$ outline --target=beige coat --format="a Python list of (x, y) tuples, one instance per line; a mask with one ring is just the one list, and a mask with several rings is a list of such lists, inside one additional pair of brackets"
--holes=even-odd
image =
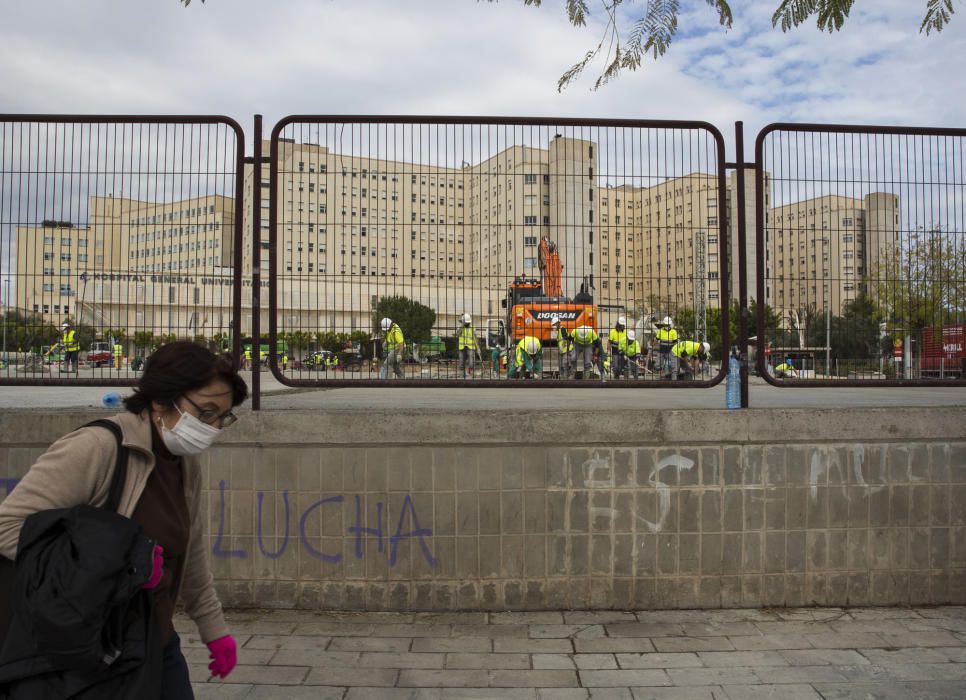
[[(15, 489), (0, 505), (0, 554), (13, 559), (16, 553), (20, 530), (24, 519), (34, 512), (83, 504), (103, 505), (107, 499), (117, 451), (115, 437), (106, 429), (93, 427), (76, 430), (60, 438), (38, 459)], [(183, 457), (185, 494), (190, 518), (190, 529), (186, 556), (177, 590), (186, 612), (196, 623), (205, 643), (229, 634), (213, 584), (203, 532), (204, 520), (201, 511), (201, 475), (198, 457)], [(131, 516), (155, 465), (149, 416), (146, 412), (139, 415), (124, 413), (112, 417), (122, 428), (123, 444), (130, 449), (127, 476), (117, 512), (126, 517)]]

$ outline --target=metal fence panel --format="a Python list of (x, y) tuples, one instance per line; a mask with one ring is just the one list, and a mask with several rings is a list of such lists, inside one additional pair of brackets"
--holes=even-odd
[[(269, 337), (244, 343), (253, 365), (263, 353), (281, 382), (295, 386), (366, 385), (400, 376), (399, 386), (437, 386), (464, 382), (491, 385), (504, 381), (516, 363), (516, 346), (530, 337), (539, 339), (541, 366), (519, 385), (599, 385), (601, 368), (612, 386), (712, 386), (724, 377), (720, 359), (729, 342), (728, 189), (722, 135), (707, 123), (605, 120), (291, 116), (275, 125), (259, 182), (265, 188), (260, 202), (262, 263), (270, 281)], [(581, 325), (593, 327), (603, 339), (604, 358), (609, 357), (608, 334), (622, 315), (643, 349), (634, 373), (593, 365), (585, 371), (584, 359), (561, 355), (550, 325), (555, 313), (571, 334)], [(712, 342), (711, 360), (687, 381), (676, 381), (679, 372), (648, 351), (663, 317), (671, 316), (681, 340)], [(397, 321), (406, 343), (401, 353), (388, 352), (381, 318)], [(460, 354), (460, 333), (473, 334), (476, 348)], [(461, 331), (463, 314), (471, 317), (471, 331)]]
[(780, 385), (963, 385), (966, 381), (966, 212), (964, 197), (966, 185), (966, 130), (795, 124), (773, 124), (760, 131), (756, 144), (758, 222), (757, 231), (757, 301), (758, 341), (757, 368), (769, 383)]
[[(2, 350), (0, 354), (0, 384), (128, 385), (134, 383), (139, 362), (157, 345), (173, 338), (195, 340), (218, 350), (233, 350), (233, 321), (239, 314), (242, 286), (234, 284), (241, 265), (241, 169), (244, 156), (244, 132), (234, 120), (216, 116), (120, 116), (0, 115), (0, 280), (2, 284)], [(73, 338), (62, 335), (62, 323), (70, 322)]]

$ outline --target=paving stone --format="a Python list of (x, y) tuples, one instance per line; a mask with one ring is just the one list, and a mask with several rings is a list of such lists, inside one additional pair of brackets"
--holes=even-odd
[(531, 658), (532, 666), (535, 669), (572, 670), (577, 668), (574, 660), (575, 656), (568, 654), (533, 654)]
[(402, 687), (426, 688), (431, 687), (454, 688), (460, 687), (481, 688), (488, 688), (488, 678), (486, 670), (439, 670), (405, 669), (400, 671), (397, 686)]
[(605, 637), (607, 634), (603, 625), (592, 624), (574, 625), (561, 624), (557, 625), (542, 625), (531, 625), (529, 629), (529, 636), (533, 638), (553, 638), (596, 639)]
[(369, 668), (362, 672), (357, 668), (313, 668), (304, 681), (304, 685), (368, 687), (392, 687), (396, 685), (396, 680), (400, 673), (406, 673), (412, 671), (400, 671), (396, 669), (385, 669)]
[(788, 666), (787, 660), (774, 651), (730, 651), (728, 652), (699, 652), (697, 655), (704, 665), (710, 667), (723, 667), (732, 668), (739, 667)]
[[(273, 635), (288, 634), (314, 636), (344, 637), (349, 636), (369, 636), (373, 634), (374, 625), (370, 624), (331, 622), (311, 622), (313, 623), (290, 624), (290, 632), (282, 631), (265, 631), (253, 632), (253, 634)], [(385, 629), (381, 626), (380, 631), (381, 636), (403, 636), (401, 635), (385, 635)]]
[[(311, 669), (306, 666), (237, 666), (232, 673), (220, 682), (224, 683), (241, 684), (298, 685), (304, 682)], [(349, 683), (332, 684), (347, 686)], [(357, 671), (353, 672), (358, 675)]]
[[(506, 637), (527, 638), (529, 631), (528, 625), (506, 624), (501, 625), (454, 625), (452, 629), (452, 637), (485, 637), (489, 638)], [(419, 636), (434, 636), (427, 634)]]
[(729, 700), (822, 700), (822, 696), (809, 685), (805, 684), (785, 684), (781, 685), (723, 685), (723, 690)]
[(384, 625), (379, 625), (376, 636), (384, 637), (443, 638), (451, 636), (455, 626), (448, 625), (424, 624), (386, 624)]
[(961, 663), (966, 663), (966, 647), (957, 647), (953, 648), (935, 648), (930, 651), (941, 653), (952, 662)]
[[(243, 700), (252, 697), (252, 693), (255, 686), (250, 685), (232, 684), (196, 683), (192, 686), (194, 693), (195, 700)], [(281, 686), (275, 686), (274, 688), (280, 691), (275, 697), (286, 697)], [(343, 690), (339, 689), (339, 698), (342, 697)], [(291, 686), (286, 686), (286, 689), (291, 688)]]
[(535, 624), (564, 624), (564, 615), (562, 612), (548, 611), (535, 611), (533, 612), (508, 612), (490, 613), (489, 619), (491, 624), (522, 624), (526, 625)]
[(815, 688), (825, 700), (911, 700), (963, 700), (963, 688), (962, 684), (944, 682), (886, 683), (838, 684), (816, 684)]
[(565, 611), (563, 614), (564, 624), (577, 624), (579, 625), (592, 624), (636, 623), (638, 620), (634, 612), (610, 611)]
[(724, 696), (722, 688), (716, 686), (706, 687), (662, 688), (630, 688), (634, 700), (723, 700)]
[(711, 624), (701, 624), (687, 623), (683, 625), (683, 634), (687, 636), (701, 637), (724, 636), (754, 635), (757, 636), (761, 634), (759, 629), (751, 622), (731, 622), (733, 623)]
[(807, 649), (812, 648), (811, 644), (803, 635), (793, 634), (777, 634), (773, 635), (743, 636), (728, 637), (736, 650), (769, 650), (792, 649)]
[[(237, 661), (238, 665), (260, 665), (267, 664), (276, 653), (276, 649), (258, 649), (243, 647), (238, 649), (237, 654)], [(183, 650), (183, 654), (186, 660), (190, 663), (195, 663), (207, 665), (210, 661), (209, 655), (210, 653), (207, 648), (192, 648)]]
[[(249, 695), (244, 696), (245, 700), (343, 700), (347, 689), (340, 687), (298, 686), (275, 686), (261, 685), (254, 687)], [(200, 696), (196, 695), (196, 700), (200, 700)], [(364, 691), (371, 692), (371, 688)]]
[(573, 658), (578, 670), (601, 670), (618, 669), (616, 657), (612, 654), (588, 653), (590, 654), (576, 654)]
[(360, 666), (361, 652), (321, 652), (312, 650), (292, 649), (290, 650), (278, 650), (272, 659), (270, 666), (332, 667), (347, 667), (356, 668)]
[(733, 645), (727, 637), (710, 637), (706, 638), (690, 637), (666, 637), (664, 638), (652, 638), (651, 641), (657, 651), (667, 652), (733, 651)]
[(780, 654), (792, 665), (812, 666), (821, 665), (867, 665), (871, 663), (866, 657), (853, 650), (837, 649), (815, 649), (813, 650), (779, 650)]
[(807, 634), (806, 639), (816, 648), (838, 648), (847, 649), (897, 646), (894, 644), (888, 645), (880, 635), (865, 633), (846, 634), (830, 632), (815, 634)]
[[(492, 640), (494, 653), (535, 653), (568, 654), (574, 652), (574, 642), (569, 639), (528, 639), (498, 638)], [(589, 644), (597, 640), (579, 641)]]
[(702, 667), (703, 663), (695, 653), (643, 653), (641, 654), (617, 654), (616, 659), (621, 669), (675, 668)]
[(655, 647), (649, 639), (636, 637), (623, 638), (583, 639), (574, 639), (573, 644), (577, 653), (633, 653), (638, 652), (643, 653), (653, 651)]
[(823, 665), (821, 666), (756, 667), (752, 669), (763, 684), (784, 684), (826, 682), (836, 682), (848, 679), (836, 666)]
[(446, 657), (444, 667), (448, 669), (530, 669), (530, 658), (528, 654), (522, 653), (504, 653), (500, 654), (492, 653), (448, 653)]
[(686, 669), (670, 669), (666, 671), (673, 685), (678, 686), (707, 685), (750, 685), (759, 684), (759, 679), (750, 668), (690, 668)]
[[(403, 653), (409, 651), (414, 641), (408, 638), (351, 637), (345, 638), (334, 638), (328, 646), (328, 651), (359, 652), (392, 652)], [(413, 651), (440, 651), (442, 650), (413, 649)]]
[(441, 653), (403, 653), (381, 652), (363, 652), (359, 662), (360, 668), (395, 668), (399, 669), (416, 668), (432, 668), (439, 669), (444, 668), (445, 660), (445, 655)]
[(592, 671), (580, 671), (580, 683), (585, 687), (615, 687), (668, 686), (672, 684), (667, 672), (661, 670), (650, 669), (646, 670), (626, 670), (612, 671), (608, 670)]
[[(410, 622), (419, 623), (444, 624), (487, 624), (488, 621), (494, 622), (487, 612), (478, 612), (464, 611), (462, 612), (422, 612), (414, 613), (411, 620), (403, 619), (405, 617), (400, 615), (400, 619), (394, 621), (400, 623)], [(368, 615), (372, 613), (364, 613)]]
[(664, 623), (640, 622), (626, 624), (620, 623), (607, 625), (606, 628), (608, 636), (613, 637), (659, 637), (682, 636), (684, 633), (682, 624)]
[(923, 648), (907, 648), (905, 649), (860, 649), (856, 650), (868, 659), (872, 664), (881, 665), (912, 663), (945, 663), (951, 659), (939, 649)]
[(428, 638), (418, 638), (411, 641), (411, 651), (420, 653), (429, 652), (451, 652), (484, 653), (492, 650), (493, 641), (487, 638), (477, 637), (463, 637), (461, 638), (444, 638), (440, 639)]
[(564, 670), (492, 670), (487, 672), (489, 680), (488, 686), (496, 688), (528, 688), (578, 687), (581, 685), (576, 672)]
[(952, 633), (944, 631), (924, 632), (915, 632), (905, 631), (904, 633), (890, 634), (886, 633), (881, 635), (887, 646), (894, 647), (917, 647), (954, 646), (960, 644), (960, 640), (955, 637)]
[[(247, 649), (284, 649), (325, 650), (332, 641), (345, 641), (343, 640), (335, 640), (327, 636), (302, 636), (280, 635), (252, 635), (247, 641), (242, 648)], [(206, 647), (198, 647), (207, 650)]]

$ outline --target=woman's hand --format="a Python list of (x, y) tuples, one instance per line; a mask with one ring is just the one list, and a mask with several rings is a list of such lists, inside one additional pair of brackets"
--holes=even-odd
[(233, 670), (237, 663), (237, 643), (231, 635), (228, 635), (212, 641), (207, 644), (210, 653), (209, 658), (213, 660), (209, 665), (209, 669), (212, 673), (212, 677), (217, 676), (224, 679)]

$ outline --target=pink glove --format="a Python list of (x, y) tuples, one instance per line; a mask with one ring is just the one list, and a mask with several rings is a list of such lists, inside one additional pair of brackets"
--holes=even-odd
[(228, 635), (207, 643), (207, 647), (210, 653), (209, 657), (213, 661), (208, 665), (209, 669), (212, 673), (212, 677), (217, 676), (221, 678), (226, 678), (235, 667), (237, 662), (237, 647), (236, 642), (232, 636)]
[(142, 585), (142, 589), (150, 590), (156, 587), (159, 583), (163, 575), (163, 549), (160, 545), (155, 545), (153, 551), (153, 566), (151, 575), (148, 580)]

